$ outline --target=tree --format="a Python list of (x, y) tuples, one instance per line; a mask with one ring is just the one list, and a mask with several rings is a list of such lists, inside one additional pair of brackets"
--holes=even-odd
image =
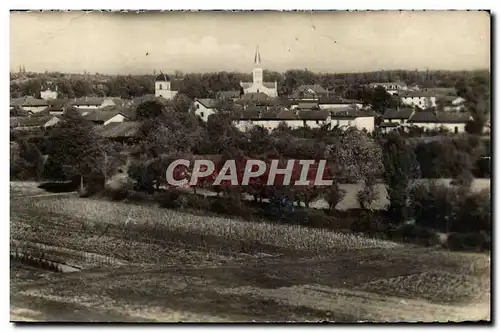
[(156, 118), (163, 114), (164, 109), (164, 105), (158, 101), (154, 100), (150, 100), (142, 103), (137, 107), (137, 120), (143, 120), (147, 119)]
[(173, 107), (176, 112), (189, 112), (191, 108), (193, 103), (191, 99), (186, 95), (181, 93), (177, 93), (179, 94), (176, 94), (173, 100)]
[(371, 105), (373, 110), (378, 113), (383, 114), (387, 108), (393, 108), (397, 107), (397, 100), (391, 95), (382, 87), (378, 87), (370, 91), (365, 91), (364, 97), (363, 99), (367, 101)]
[(378, 199), (379, 195), (378, 191), (376, 189), (376, 178), (372, 176), (367, 176), (364, 180), (362, 184), (362, 188), (357, 194), (357, 198), (361, 208), (364, 210), (371, 210), (373, 202), (374, 202)]
[(384, 169), (382, 158), (382, 151), (380, 145), (366, 133), (355, 128), (349, 128), (340, 135), (338, 141), (326, 147), (326, 157), (331, 165), (332, 170), (336, 169), (337, 176), (352, 183), (363, 181), (368, 178), (376, 178), (383, 175)]
[(28, 179), (40, 180), (43, 172), (43, 157), (36, 145), (25, 140), (21, 140), (17, 142), (17, 148), (11, 149), (11, 159), (10, 170), (11, 178), (22, 180), (30, 180)]
[(330, 211), (334, 209), (335, 209), (336, 205), (342, 201), (346, 193), (346, 191), (340, 188), (339, 184), (336, 182), (334, 182), (331, 187), (327, 189), (325, 195), (325, 199), (329, 205), (329, 209)]
[(74, 180), (80, 177), (81, 189), (83, 189), (84, 179), (95, 181), (96, 180), (100, 181), (104, 180), (103, 167), (105, 156), (102, 141), (95, 133), (91, 124), (83, 119), (76, 110), (68, 109), (63, 120), (58, 126), (53, 129), (47, 143), (47, 151), (49, 155), (45, 169), (45, 177), (58, 180)]
[(384, 178), (387, 189), (388, 196), (390, 203), (391, 220), (397, 223), (406, 220), (408, 216), (408, 204), (410, 183), (414, 179), (419, 177), (418, 162), (411, 146), (406, 143), (405, 139), (396, 133), (390, 133), (387, 137), (387, 141), (383, 144)]

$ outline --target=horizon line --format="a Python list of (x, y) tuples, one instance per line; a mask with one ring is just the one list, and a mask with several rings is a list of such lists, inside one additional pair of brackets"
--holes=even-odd
[[(210, 74), (226, 72), (227, 73), (250, 74), (252, 72), (245, 72), (237, 70), (222, 70), (216, 71), (210, 70), (190, 71), (177, 70), (170, 71), (158, 71), (158, 73), (132, 73), (128, 72), (116, 73), (106, 73), (97, 71), (93, 72), (69, 72), (54, 70), (48, 70), (43, 72), (39, 71), (33, 71), (29, 70), (21, 74), (29, 74), (27, 73), (39, 74), (51, 74), (58, 73), (68, 75), (96, 75), (96, 74), (104, 76), (135, 76), (158, 75), (161, 73), (172, 75), (176, 75), (176, 73), (180, 73), (184, 75), (189, 74)], [(340, 72), (312, 70), (305, 68), (290, 68), (283, 71), (264, 69), (264, 72), (284, 74), (288, 71), (307, 71), (316, 74), (330, 74), (334, 75), (353, 74), (373, 73), (380, 72), (385, 72), (404, 71), (409, 72), (413, 71), (418, 72), (460, 72), (483, 71), (491, 72), (491, 68), (479, 68), (459, 69), (436, 69), (426, 68), (404, 69), (400, 68), (394, 69), (382, 69), (362, 71), (350, 71)], [(10, 69), (9, 74), (20, 74), (19, 67), (15, 70)]]

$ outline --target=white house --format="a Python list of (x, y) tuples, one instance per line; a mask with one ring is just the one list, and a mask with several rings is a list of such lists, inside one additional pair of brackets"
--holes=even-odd
[(401, 82), (386, 82), (382, 83), (370, 83), (369, 86), (370, 88), (374, 89), (378, 87), (383, 87), (389, 94), (393, 95), (397, 94), (401, 91), (405, 91), (408, 90), (408, 86), (405, 83)]
[[(445, 111), (461, 111), (465, 110), (465, 104), (466, 100), (464, 98), (456, 96), (449, 96), (442, 98), (443, 102), (444, 102), (443, 109)], [(438, 104), (440, 100), (438, 99)]]
[(424, 130), (435, 130), (444, 129), (452, 133), (461, 133), (465, 132), (466, 123), (472, 119), (469, 113), (455, 113), (443, 112), (421, 111), (416, 111), (408, 121), (408, 126), (412, 126), (420, 128)]
[(407, 91), (400, 94), (401, 102), (405, 105), (412, 107), (418, 107), (422, 109), (432, 108), (437, 106), (436, 101), (436, 96), (430, 92), (424, 91)]
[(401, 125), (405, 125), (408, 121), (415, 111), (413, 108), (403, 108), (399, 109), (387, 109), (383, 115), (383, 118), (384, 122), (389, 123), (396, 123)]
[(316, 102), (298, 102), (300, 103), (295, 103), (291, 104), (290, 109), (293, 110), (299, 110), (297, 111), (304, 110), (320, 110), (319, 104)]
[(57, 99), (58, 95), (57, 88), (57, 86), (55, 91), (54, 91), (48, 88), (44, 91), (41, 91), (40, 94), (41, 98), (45, 100), (50, 100)]
[(128, 120), (128, 116), (119, 111), (99, 110), (94, 110), (85, 115), (84, 114), (84, 119), (93, 122), (94, 124), (107, 126), (107, 124), (114, 123), (120, 123)]
[(241, 131), (245, 132), (256, 126), (260, 126), (270, 131), (271, 131), (279, 127), (282, 123), (293, 129), (299, 128), (304, 126), (304, 120), (299, 118), (294, 112), (287, 110), (280, 110), (260, 111), (256, 108), (239, 112), (233, 115), (233, 124)]
[(110, 98), (105, 98), (102, 102), (100, 106), (100, 108), (103, 108), (111, 106), (122, 106), (126, 103), (120, 98), (116, 97), (108, 97)]
[(30, 112), (34, 114), (39, 113), (45, 110), (49, 107), (49, 102), (43, 99), (38, 99), (30, 96), (26, 96), (26, 97), (17, 98), (10, 101), (10, 105), (11, 109), (17, 106), (18, 107), (25, 111)]
[(96, 110), (101, 107), (105, 99), (106, 98), (100, 97), (92, 97), (84, 96), (86, 97), (76, 98), (70, 103), (75, 109), (80, 110)]
[(374, 131), (375, 127), (375, 116), (369, 112), (358, 110), (353, 108), (349, 110), (330, 110), (330, 114), (329, 121), (331, 130), (332, 129), (337, 126), (340, 128), (345, 128), (352, 127), (356, 128), (360, 130), (365, 130), (370, 133)]
[(175, 91), (173, 86), (172, 88), (172, 83), (169, 76), (165, 74), (162, 73), (155, 77), (155, 96), (158, 97), (162, 97), (168, 100), (169, 100), (173, 99), (178, 92), (176, 89)]
[(260, 65), (261, 65), (260, 55), (258, 45), (255, 53), (254, 64), (255, 66), (253, 70), (253, 82), (240, 82), (240, 85), (243, 89), (245, 94), (250, 93), (257, 93), (261, 92), (264, 93), (270, 97), (278, 97), (277, 88), (277, 82), (264, 82), (263, 71)]
[(196, 99), (194, 102), (195, 115), (199, 116), (204, 122), (208, 122), (208, 117), (213, 114), (217, 112), (217, 107), (220, 105), (218, 100), (212, 99)]
[(320, 128), (330, 123), (331, 119), (330, 116), (330, 112), (323, 110), (311, 110), (313, 111), (305, 110), (300, 110), (298, 114), (299, 119), (303, 121), (303, 126), (314, 129), (315, 128)]
[(325, 100), (320, 100), (318, 103), (319, 108), (324, 110), (327, 109), (331, 109), (344, 110), (351, 109), (354, 107), (358, 109), (360, 109), (364, 106), (362, 102), (357, 100), (337, 99), (323, 99)]

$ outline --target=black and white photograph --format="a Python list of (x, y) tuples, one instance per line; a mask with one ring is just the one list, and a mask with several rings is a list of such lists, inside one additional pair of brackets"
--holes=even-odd
[(422, 323), (491, 322), (492, 175), (492, 58), (492, 14), (489, 10), (373, 11), (311, 10), (225, 11), (9, 10), (10, 157), (10, 322), (17, 323)]

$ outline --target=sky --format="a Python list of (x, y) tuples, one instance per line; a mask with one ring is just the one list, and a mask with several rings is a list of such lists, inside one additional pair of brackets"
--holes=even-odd
[(16, 71), (23, 65), (27, 71), (97, 72), (107, 74), (146, 74), (155, 72), (199, 72), (228, 71), (251, 72), (255, 49), (259, 45), (262, 68), (282, 72), (288, 69), (306, 69), (323, 72), (357, 72), (396, 69), (440, 69), (445, 70), (490, 69), (490, 13), (475, 11), (451, 11), (305, 12), (109, 12), (10, 12), (10, 69)]

